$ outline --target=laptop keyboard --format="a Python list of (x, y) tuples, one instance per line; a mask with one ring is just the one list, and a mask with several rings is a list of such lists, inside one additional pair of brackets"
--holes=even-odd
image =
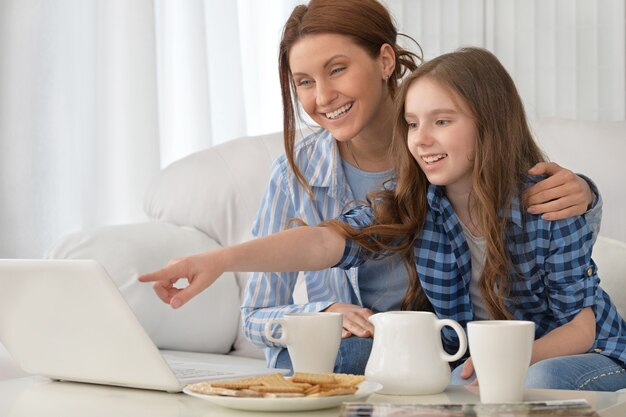
[(177, 379), (185, 379), (206, 378), (227, 377), (235, 374), (234, 372), (228, 371), (220, 371), (204, 369), (188, 368), (177, 368), (172, 369)]
[(257, 366), (245, 366), (225, 364), (225, 363), (216, 364), (197, 361), (183, 360), (179, 358), (171, 356), (166, 353), (162, 353), (164, 358), (177, 379), (182, 382), (189, 383), (205, 380), (228, 379), (279, 372), (287, 373), (287, 370), (277, 369), (269, 369)]

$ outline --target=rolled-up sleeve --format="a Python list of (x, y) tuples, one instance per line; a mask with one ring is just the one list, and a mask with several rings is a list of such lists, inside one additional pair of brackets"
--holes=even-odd
[(599, 282), (596, 265), (591, 258), (591, 253), (594, 237), (592, 229), (588, 226), (584, 217), (575, 217), (558, 221), (551, 222), (549, 251), (545, 260), (546, 282), (549, 293), (549, 307), (555, 319), (561, 324), (567, 323), (584, 308), (594, 305), (596, 293)]
[[(368, 259), (373, 259), (375, 254), (362, 248), (358, 243), (350, 239), (346, 239), (345, 249), (341, 259), (334, 267), (340, 268), (345, 270), (360, 266)], [(371, 206), (363, 205), (352, 209), (340, 215), (337, 219), (357, 230), (361, 229), (372, 224), (374, 216)]]

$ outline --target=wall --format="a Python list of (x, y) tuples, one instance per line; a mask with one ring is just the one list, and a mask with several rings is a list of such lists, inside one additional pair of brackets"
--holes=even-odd
[(611, 122), (579, 121), (560, 119), (543, 119), (532, 122), (534, 132), (540, 145), (551, 160), (576, 172), (584, 174), (592, 179), (599, 188), (604, 202), (602, 224), (600, 234), (626, 242), (626, 162), (623, 158), (626, 154), (626, 122)]

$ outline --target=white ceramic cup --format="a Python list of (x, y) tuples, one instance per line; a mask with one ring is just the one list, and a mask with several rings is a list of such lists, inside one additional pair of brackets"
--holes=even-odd
[(510, 403), (523, 401), (524, 382), (531, 358), (535, 332), (535, 323), (530, 321), (508, 320), (485, 320), (469, 322), (467, 326), (470, 352), (479, 386), (481, 403)]
[[(266, 338), (276, 343), (286, 344), (291, 360), (295, 372), (329, 373), (333, 372), (341, 340), (342, 326), (342, 314), (326, 312), (312, 313), (289, 313), (280, 319), (271, 319), (266, 322), (264, 330)], [(282, 334), (279, 339), (272, 335), (272, 326), (277, 324), (282, 327)]]

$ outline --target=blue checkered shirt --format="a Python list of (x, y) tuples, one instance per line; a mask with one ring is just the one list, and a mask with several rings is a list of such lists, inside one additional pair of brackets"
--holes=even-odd
[[(613, 358), (622, 364), (626, 364), (626, 324), (617, 311), (608, 294), (600, 287), (595, 264), (591, 258), (594, 234), (583, 216), (556, 221), (546, 221), (539, 216), (526, 213), (520, 206), (519, 198), (512, 202), (505, 243), (512, 262), (511, 275), (516, 274), (520, 277), (513, 284), (506, 306), (516, 319), (536, 322), (536, 338), (540, 338), (552, 330), (571, 321), (583, 308), (592, 307), (596, 318), (596, 340), (591, 350)], [(475, 320), (469, 290), (471, 275), (471, 256), (461, 225), (441, 187), (430, 185), (427, 199), (430, 206), (423, 231), (416, 240), (414, 248), (417, 272), (423, 289), (438, 317), (454, 319), (466, 328), (467, 322)], [(354, 267), (378, 255), (365, 250), (353, 241), (347, 240), (343, 257), (336, 266), (345, 269)], [(371, 224), (373, 216), (371, 207), (363, 206), (349, 211), (338, 218), (357, 228)], [(458, 339), (451, 329), (443, 328), (443, 340), (446, 351), (453, 352), (458, 349)]]

